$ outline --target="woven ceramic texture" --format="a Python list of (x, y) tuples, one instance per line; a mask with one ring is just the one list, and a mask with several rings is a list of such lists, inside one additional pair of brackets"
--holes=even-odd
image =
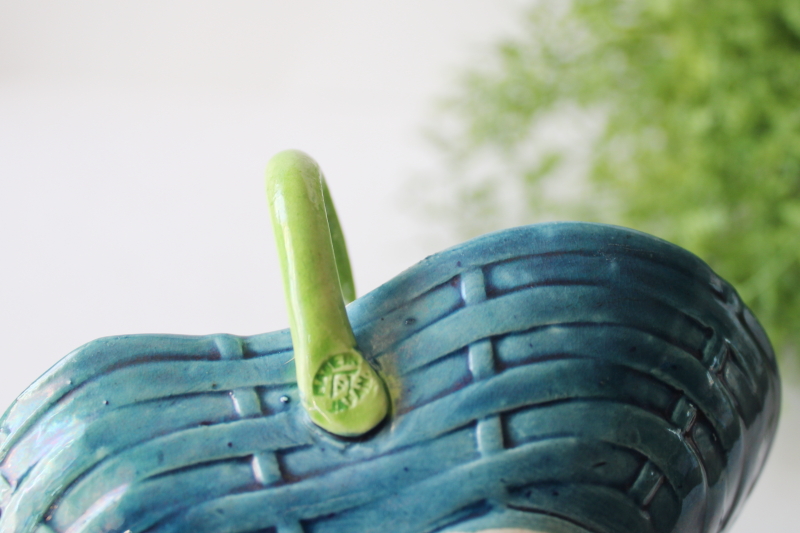
[(487, 527), (523, 527), (561, 533), (715, 533), (723, 530), (753, 486), (775, 433), (780, 390), (774, 356), (762, 329), (731, 288), (696, 257), (671, 244), (637, 232), (609, 226), (563, 223), (524, 227), (488, 235), (431, 257), (347, 307), (360, 348), (385, 379), (394, 405), (389, 419), (370, 434), (354, 441), (333, 437), (309, 423), (297, 397), (289, 332), (283, 331), (249, 337), (145, 335), (99, 339), (70, 354), (27, 390), (0, 422), (0, 532), (5, 533), (147, 532), (152, 533), (408, 533), (474, 531)]

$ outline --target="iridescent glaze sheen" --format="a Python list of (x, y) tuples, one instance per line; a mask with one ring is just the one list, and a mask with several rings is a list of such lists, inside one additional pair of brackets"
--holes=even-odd
[(25, 391), (0, 421), (0, 530), (4, 533), (191, 533), (382, 533), (473, 532), (504, 527), (556, 533), (719, 533), (731, 522), (756, 480), (776, 430), (780, 395), (776, 361), (764, 332), (732, 288), (692, 254), (654, 237), (618, 227), (579, 223), (552, 223), (512, 229), (480, 237), (428, 258), (346, 307), (359, 349), (387, 384), (391, 413), (375, 430), (354, 440), (335, 436), (313, 424), (300, 404), (289, 330), (247, 337), (143, 335), (98, 339), (70, 354)]

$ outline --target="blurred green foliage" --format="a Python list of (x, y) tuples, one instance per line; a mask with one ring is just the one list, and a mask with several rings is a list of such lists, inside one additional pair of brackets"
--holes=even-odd
[[(791, 354), (800, 343), (800, 0), (575, 0), (568, 2), (537, 3), (527, 13), (522, 33), (500, 44), (486, 61), (466, 74), (459, 92), (447, 101), (433, 134), (448, 159), (457, 194), (447, 213), (463, 235), (493, 230), (498, 225), (526, 223), (547, 218), (575, 218), (621, 224), (655, 234), (693, 251), (729, 280), (763, 323), (779, 352)], [(547, 132), (571, 124), (576, 135), (560, 143), (552, 142)], [(508, 199), (524, 203), (520, 213), (509, 219)], [(546, 191), (560, 187), (568, 193), (554, 196)], [(570, 180), (568, 174), (580, 174), (580, 181)]]

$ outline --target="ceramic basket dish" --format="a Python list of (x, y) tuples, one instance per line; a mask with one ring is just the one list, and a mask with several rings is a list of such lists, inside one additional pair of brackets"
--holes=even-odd
[(776, 430), (780, 392), (775, 358), (762, 328), (734, 291), (695, 256), (665, 241), (620, 227), (580, 223), (554, 223), (522, 227), (487, 235), (430, 257), (347, 307), (359, 350), (384, 381), (390, 400), (389, 414), (375, 429), (358, 438), (337, 437), (311, 423), (299, 396), (289, 330), (247, 337), (140, 335), (98, 339), (69, 354), (21, 395), (0, 421), (0, 532), (5, 533), (384, 533), (473, 532), (493, 528), (519, 528), (550, 533), (719, 533), (730, 523), (757, 478)]

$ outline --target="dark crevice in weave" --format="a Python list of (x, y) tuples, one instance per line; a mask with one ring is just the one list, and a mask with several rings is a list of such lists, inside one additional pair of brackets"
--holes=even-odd
[(439, 532), (451, 526), (471, 520), (479, 518), (490, 513), (494, 508), (490, 503), (485, 500), (479, 500), (479, 501), (469, 504), (437, 520), (428, 527), (432, 528), (424, 530), (433, 533)]
[(513, 510), (526, 513), (550, 516), (554, 517), (574, 525), (585, 530), (588, 533), (606, 533), (594, 528), (577, 520), (572, 517), (559, 513), (543, 509), (533, 508), (531, 507), (508, 504), (507, 507)]

